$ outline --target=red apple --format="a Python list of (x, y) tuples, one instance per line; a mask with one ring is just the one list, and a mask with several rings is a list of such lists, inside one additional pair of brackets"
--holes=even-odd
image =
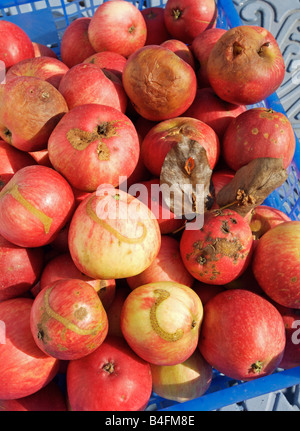
[(106, 313), (101, 301), (94, 288), (89, 284), (82, 280), (70, 278), (71, 279), (59, 279), (49, 284), (37, 294), (31, 307), (30, 324), (32, 335), (38, 347), (46, 354), (55, 358), (63, 360), (71, 360), (78, 359), (91, 353), (100, 346), (106, 337), (108, 330), (108, 322)]
[(26, 152), (42, 150), (47, 147), (47, 142), (51, 133), (59, 121), (68, 110), (67, 103), (59, 91), (51, 84), (36, 77), (28, 76), (20, 77), (8, 82), (0, 87), (0, 137), (4, 140), (16, 148)]
[(47, 147), (46, 149), (35, 151), (29, 152), (28, 154), (34, 159), (37, 164), (53, 168), (53, 167), (49, 159), (48, 151)]
[(261, 107), (255, 107), (241, 113), (231, 121), (227, 128), (222, 141), (222, 154), (227, 165), (232, 169), (236, 171), (243, 166), (247, 164), (255, 158), (266, 157), (281, 158), (283, 161), (283, 167), (287, 169), (293, 158), (296, 144), (295, 139), (295, 134), (291, 123), (285, 114), (269, 109)]
[(125, 113), (127, 105), (127, 96), (123, 88), (122, 82), (111, 72), (106, 71), (95, 65), (90, 63), (82, 63), (72, 67), (63, 77), (60, 82), (58, 89), (66, 101), (70, 110), (79, 105), (94, 103), (95, 104), (106, 105)]
[(175, 401), (180, 403), (195, 399), (203, 395), (207, 391), (211, 384), (213, 375), (213, 370), (211, 366), (203, 357), (197, 348), (192, 355), (185, 361), (179, 364), (170, 366), (150, 364), (152, 376), (152, 382), (153, 391), (158, 395), (166, 399)]
[(146, 24), (147, 30), (147, 36), (146, 40), (145, 45), (159, 45), (166, 40), (170, 39), (170, 35), (166, 28), (164, 20), (164, 8), (157, 6), (158, 7), (147, 7), (141, 10), (143, 16)]
[(134, 289), (145, 284), (164, 281), (176, 282), (190, 287), (194, 284), (194, 279), (186, 269), (183, 263), (180, 255), (179, 242), (177, 239), (167, 235), (162, 235), (161, 240), (161, 246), (158, 255), (147, 269), (135, 276), (127, 278), (127, 282), (131, 289)]
[(291, 218), (281, 210), (271, 207), (267, 205), (259, 205), (252, 210), (251, 214), (250, 223), (250, 227), (252, 231), (254, 238), (257, 240), (265, 233), (270, 229), (283, 222), (287, 221), (291, 221)]
[(198, 87), (201, 88), (209, 87), (210, 85), (207, 74), (207, 64), (210, 53), (213, 47), (216, 42), (227, 30), (221, 28), (213, 27), (215, 28), (210, 28), (198, 34), (193, 40), (190, 46), (190, 48), (196, 60), (197, 64), (196, 72), (198, 81)]
[(196, 118), (197, 119), (209, 125), (215, 132), (220, 140), (221, 142), (228, 126), (232, 119), (236, 117), (247, 109), (245, 105), (235, 105), (227, 102), (219, 98), (211, 87), (204, 88), (198, 88), (195, 98), (192, 104), (182, 116)]
[(202, 355), (213, 368), (233, 379), (247, 381), (268, 375), (274, 372), (282, 359), (286, 341), (284, 324), (282, 317), (276, 308), (266, 299), (252, 292), (245, 290), (235, 289), (222, 292), (213, 297), (204, 307), (204, 316), (198, 346)]
[(121, 312), (121, 329), (124, 337), (131, 348), (142, 358), (150, 363), (158, 365), (174, 365), (183, 362), (190, 357), (197, 347), (200, 329), (203, 316), (203, 308), (199, 296), (189, 287), (175, 282), (161, 281), (140, 286), (134, 289), (126, 298)]
[(80, 272), (75, 265), (68, 251), (51, 259), (44, 267), (40, 277), (40, 290), (41, 290), (58, 280), (63, 279), (75, 279), (84, 281), (95, 289), (106, 311), (114, 300), (115, 292), (115, 280), (107, 280), (93, 279)]
[(119, 0), (114, 0), (99, 5), (94, 14), (88, 29), (88, 36), (91, 44), (96, 52), (107, 51), (112, 51), (120, 54), (127, 58), (138, 49), (145, 45), (147, 34), (147, 27), (143, 16), (140, 10), (134, 5), (128, 2)]
[(159, 45), (148, 45), (135, 51), (128, 59), (123, 71), (123, 86), (135, 110), (143, 117), (151, 121), (160, 121), (172, 118), (180, 115), (187, 110), (192, 103), (196, 95), (197, 81), (196, 75), (193, 68), (186, 62), (173, 52), (166, 48)]
[(72, 259), (79, 270), (92, 278), (108, 279), (125, 278), (138, 274), (147, 268), (157, 255), (161, 244), (161, 235), (157, 221), (147, 206), (132, 196), (123, 191), (111, 187), (100, 188), (78, 206), (71, 220), (69, 232), (69, 248)]
[(89, 57), (84, 60), (83, 63), (90, 63), (95, 65), (109, 72), (111, 72), (115, 75), (122, 81), (122, 76), (123, 70), (127, 60), (124, 56), (115, 52), (107, 51), (103, 51), (101, 52), (95, 53)]
[(259, 239), (254, 251), (252, 263), (252, 267), (254, 275), (260, 286), (267, 296), (277, 303), (288, 308), (300, 309), (300, 257), (299, 252), (300, 230), (300, 221), (286, 221), (270, 229)]
[(64, 176), (73, 187), (86, 192), (94, 192), (100, 184), (110, 184), (118, 186), (123, 177), (128, 177), (133, 173), (138, 161), (140, 149), (139, 139), (135, 127), (129, 118), (118, 109), (108, 106), (96, 104), (85, 104), (73, 108), (60, 122), (51, 134), (48, 143), (49, 158), (54, 168)]
[(51, 57), (42, 56), (23, 60), (14, 65), (7, 71), (6, 76), (6, 83), (15, 78), (21, 76), (31, 76), (39, 78), (48, 82), (58, 89), (60, 82), (62, 78), (66, 73), (69, 69), (63, 62), (58, 59)]
[(1, 236), (0, 237), (0, 271), (1, 275), (0, 288), (0, 301), (1, 301), (16, 297), (30, 290), (30, 289), (38, 280), (42, 272), (44, 263), (43, 258), (43, 250), (40, 248), (26, 248), (17, 246), (11, 243)]
[(217, 7), (214, 0), (203, 0), (200, 2), (196, 2), (192, 0), (167, 0), (165, 7), (165, 12), (164, 16), (166, 28), (173, 37), (182, 41), (188, 44), (192, 43), (193, 39), (200, 33), (209, 28), (216, 26), (217, 14)]
[(232, 180), (235, 174), (233, 170), (225, 168), (221, 169), (217, 169), (212, 172), (212, 174), (211, 178), (214, 190), (215, 200), (213, 204), (212, 209), (216, 209), (220, 207), (219, 206), (216, 201), (217, 196), (220, 190)]
[(26, 32), (21, 28), (17, 25), (11, 22), (1, 19), (0, 22), (0, 61), (4, 62), (6, 69), (7, 69), (18, 62), (25, 59), (34, 57), (34, 48), (30, 39)]
[(0, 400), (0, 410), (3, 411), (67, 411), (67, 405), (65, 397), (60, 388), (53, 380), (48, 385), (34, 393), (25, 397), (17, 399), (5, 400)]
[(215, 210), (204, 212), (204, 218), (203, 227), (195, 229), (185, 230), (182, 235), (180, 242), (180, 249), (183, 262), (190, 273), (198, 280), (208, 284), (223, 285), (232, 281), (241, 275), (247, 267), (252, 254), (252, 246), (253, 242), (252, 233), (249, 225), (245, 219), (237, 213), (229, 209), (224, 209), (221, 211)]
[(95, 53), (95, 51), (90, 42), (88, 36), (88, 30), (91, 19), (90, 17), (79, 17), (70, 23), (65, 30), (62, 37), (60, 47), (61, 58), (64, 63), (70, 68), (84, 61), (86, 58)]
[(40, 56), (52, 57), (58, 59), (58, 57), (54, 50), (46, 45), (36, 42), (32, 42), (32, 43), (34, 50), (35, 57), (42, 57)]
[(0, 344), (0, 365), (1, 369), (0, 392), (0, 399), (5, 400), (12, 400), (24, 397), (33, 394), (48, 384), (54, 377), (58, 370), (59, 364), (59, 360), (49, 356), (42, 352), (36, 344), (31, 334), (30, 327), (30, 314), (33, 300), (29, 298), (22, 298), (20, 297), (6, 300), (0, 303), (0, 312), (1, 332), (4, 333), (4, 343)]
[(59, 173), (52, 169), (44, 166), (36, 165), (25, 167), (19, 170), (0, 192), (0, 234), (9, 241), (22, 247), (39, 247), (47, 244), (51, 242), (73, 214), (74, 206), (74, 196), (71, 188), (67, 182)]
[(33, 157), (29, 154), (21, 151), (13, 147), (4, 141), (0, 140), (0, 192), (3, 188), (18, 170), (26, 166), (33, 165), (37, 164)]
[(154, 178), (146, 181), (142, 181), (129, 187), (128, 193), (129, 193), (136, 197), (146, 205), (147, 205), (157, 219), (161, 233), (162, 234), (169, 234), (175, 231), (183, 226), (185, 221), (181, 216), (177, 218), (173, 212), (169, 208), (165, 202), (160, 187), (160, 182), (159, 178)]
[(88, 356), (69, 363), (67, 371), (67, 389), (70, 411), (142, 411), (146, 408), (150, 398), (152, 390), (152, 379), (150, 365), (135, 354), (128, 346), (123, 338), (110, 336), (105, 339), (101, 346)]
[(260, 102), (275, 92), (282, 82), (285, 75), (285, 63), (279, 46), (272, 33), (263, 27), (251, 25), (242, 25), (230, 29), (218, 39), (211, 51), (207, 65), (207, 73), (210, 84), (218, 96), (228, 102), (243, 105), (251, 105)]
[(119, 281), (117, 280), (116, 292), (112, 303), (107, 311), (108, 325), (108, 336), (116, 336), (123, 337), (123, 334), (121, 330), (121, 326), (120, 321), (122, 308), (125, 300), (128, 295), (132, 290), (126, 285), (120, 285)]
[(155, 125), (147, 134), (142, 142), (141, 151), (141, 156), (146, 167), (152, 174), (159, 178), (165, 158), (170, 149), (176, 145), (185, 136), (198, 142), (206, 151), (207, 159), (212, 170), (215, 167), (220, 155), (220, 143), (216, 134), (212, 128), (201, 121), (194, 118), (183, 116), (165, 120)]
[(179, 40), (175, 39), (170, 39), (166, 40), (162, 43), (159, 45), (171, 50), (172, 51), (185, 61), (194, 69), (195, 69), (195, 62), (193, 54), (189, 46), (187, 45), (183, 42)]

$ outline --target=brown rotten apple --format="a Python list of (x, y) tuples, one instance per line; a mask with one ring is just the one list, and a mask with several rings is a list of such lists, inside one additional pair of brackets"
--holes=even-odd
[(152, 121), (160, 121), (172, 118), (183, 114), (189, 107), (192, 103), (196, 95), (197, 81), (196, 75), (192, 67), (173, 52), (167, 48), (157, 45), (148, 45), (134, 52), (128, 59), (123, 71), (123, 86), (136, 111), (143, 117)]
[(225, 34), (221, 36), (212, 49), (207, 64), (207, 73), (210, 84), (219, 97), (231, 103), (249, 105), (257, 103), (271, 95), (281, 84), (283, 80), (285, 72), (285, 66), (283, 57), (275, 37), (266, 29), (258, 26), (244, 25), (229, 29)]

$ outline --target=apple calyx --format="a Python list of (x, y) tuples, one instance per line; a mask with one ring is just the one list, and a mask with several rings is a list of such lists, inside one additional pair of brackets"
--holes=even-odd
[(3, 131), (5, 137), (7, 138), (8, 143), (12, 144), (12, 132), (7, 128), (5, 128), (4, 133)]
[(114, 371), (114, 364), (111, 362), (107, 362), (109, 363), (104, 364), (102, 368), (105, 371), (110, 374), (112, 374)]
[(172, 9), (172, 14), (175, 20), (179, 19), (181, 17), (182, 13), (183, 12), (179, 9)]
[(264, 43), (257, 52), (259, 56), (263, 57), (264, 55), (265, 57), (266, 52), (265, 48), (269, 47), (270, 45), (270, 41), (269, 43), (268, 41)]
[(257, 361), (251, 365), (249, 372), (254, 372), (252, 373), (258, 374), (262, 371), (263, 365), (263, 363), (262, 362), (258, 360), (259, 361)]

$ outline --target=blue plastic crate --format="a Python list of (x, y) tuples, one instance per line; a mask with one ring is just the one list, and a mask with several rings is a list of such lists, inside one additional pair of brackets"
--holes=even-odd
[[(164, 399), (153, 393), (146, 411), (181, 411), (246, 410), (300, 410), (300, 366), (289, 370), (277, 370), (271, 375), (248, 382), (237, 381), (229, 378), (214, 370), (214, 376), (210, 388), (202, 397), (183, 403), (179, 403)], [(0, 0), (0, 18), (14, 22), (26, 32), (32, 41), (39, 42), (52, 47), (59, 56), (60, 42), (61, 38), (67, 26), (75, 19), (82, 16), (91, 17), (99, 5), (108, 0), (45, 0), (29, 1), (25, 0)], [(289, 175), (286, 182), (266, 199), (265, 204), (280, 209), (294, 220), (300, 220), (300, 146), (296, 136), (296, 149), (294, 158), (288, 170)], [(217, 0), (218, 10), (218, 19), (217, 26), (227, 29), (243, 24), (231, 0)], [(276, 92), (258, 105), (267, 107), (286, 114)], [(164, 7), (167, 0), (138, 0), (130, 2), (140, 9), (152, 6)], [(57, 375), (57, 381), (65, 388), (64, 376)]]

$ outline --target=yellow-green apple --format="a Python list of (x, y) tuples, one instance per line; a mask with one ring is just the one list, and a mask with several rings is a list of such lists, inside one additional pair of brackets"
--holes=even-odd
[(197, 347), (203, 315), (203, 307), (199, 296), (189, 287), (176, 282), (162, 281), (147, 284), (136, 288), (125, 299), (121, 315), (121, 329), (124, 337), (131, 348), (142, 358), (150, 363), (158, 365), (173, 365), (181, 363), (190, 357)]

